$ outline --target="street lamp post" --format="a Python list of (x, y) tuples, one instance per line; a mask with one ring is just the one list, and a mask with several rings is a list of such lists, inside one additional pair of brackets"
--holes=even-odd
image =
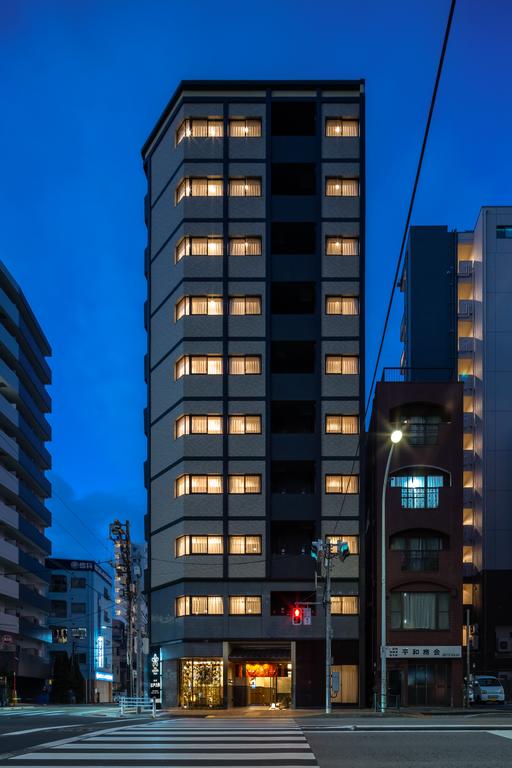
[(381, 513), (381, 646), (380, 650), (381, 654), (381, 674), (380, 697), (380, 710), (383, 714), (386, 708), (387, 692), (387, 667), (386, 650), (387, 628), (386, 583), (386, 553), (387, 549), (386, 534), (386, 516), (385, 512), (386, 500), (386, 494), (390, 465), (395, 445), (399, 443), (402, 438), (403, 434), (401, 430), (397, 429), (392, 432), (390, 437), (391, 443), (389, 451), (385, 470), (382, 490)]

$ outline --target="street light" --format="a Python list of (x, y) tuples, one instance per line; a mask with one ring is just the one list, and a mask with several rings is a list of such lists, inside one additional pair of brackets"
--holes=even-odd
[(386, 491), (391, 460), (395, 446), (401, 441), (403, 434), (400, 429), (394, 429), (390, 436), (390, 446), (384, 476), (382, 492), (381, 511), (381, 650), (381, 663), (380, 710), (383, 714), (386, 708), (387, 690), (387, 671), (386, 648), (387, 631), (386, 580), (386, 516), (385, 512), (386, 498)]

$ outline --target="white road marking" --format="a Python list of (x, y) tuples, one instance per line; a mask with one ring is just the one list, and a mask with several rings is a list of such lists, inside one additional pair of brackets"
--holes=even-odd
[(487, 732), (491, 733), (490, 734), (498, 736), (509, 739), (512, 739), (512, 730), (492, 730)]

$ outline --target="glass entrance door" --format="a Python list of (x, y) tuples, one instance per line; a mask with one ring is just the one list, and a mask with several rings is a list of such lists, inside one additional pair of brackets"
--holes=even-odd
[(439, 662), (430, 664), (409, 664), (407, 671), (407, 684), (408, 688), (407, 693), (407, 702), (409, 706), (446, 706), (450, 704), (450, 666), (446, 663)]

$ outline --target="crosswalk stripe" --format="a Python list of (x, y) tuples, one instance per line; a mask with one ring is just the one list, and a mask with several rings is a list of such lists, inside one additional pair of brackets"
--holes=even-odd
[[(242, 757), (246, 763), (274, 760), (278, 758), (288, 760), (315, 761), (315, 756), (311, 753), (302, 754), (295, 752), (259, 752), (252, 755), (226, 752), (216, 754), (209, 751), (201, 753), (191, 752), (175, 753), (171, 755), (167, 752), (150, 754), (140, 753), (144, 765), (149, 762), (166, 760), (167, 765), (172, 766), (170, 759), (185, 761), (192, 761), (207, 760), (211, 762), (238, 760)], [(95, 762), (98, 758), (104, 761), (134, 760), (134, 752), (121, 752), (117, 751), (111, 754), (103, 753), (96, 757)], [(36, 752), (10, 758), (10, 760), (39, 760), (48, 759), (48, 753), (42, 752)], [(77, 760), (77, 752), (67, 752), (52, 754), (50, 759), (59, 761), (70, 759)], [(89, 760), (89, 756), (82, 758)]]

